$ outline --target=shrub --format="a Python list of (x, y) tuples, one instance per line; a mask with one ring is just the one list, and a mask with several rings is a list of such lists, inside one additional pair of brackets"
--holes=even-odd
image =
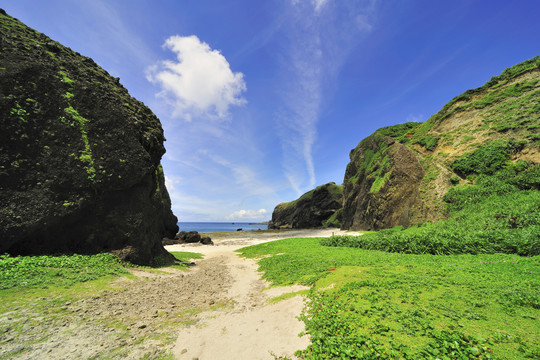
[(451, 165), (452, 169), (458, 174), (464, 177), (473, 174), (485, 174), (492, 175), (497, 171), (505, 167), (511, 154), (516, 152), (523, 148), (524, 143), (511, 141), (494, 141), (482, 146), (474, 151), (466, 154), (455, 160)]
[(458, 254), (473, 254), (504, 253), (533, 256), (540, 255), (540, 193), (538, 189), (540, 185), (540, 166), (524, 168), (524, 164), (518, 163), (504, 168), (491, 176), (480, 174), (473, 185), (458, 185), (450, 189), (444, 197), (450, 211), (450, 219), (433, 224), (425, 224), (400, 231), (396, 229), (383, 230), (361, 236), (335, 236), (321, 240), (321, 245), (337, 247), (350, 247), (391, 252), (415, 254), (437, 254), (441, 255)]

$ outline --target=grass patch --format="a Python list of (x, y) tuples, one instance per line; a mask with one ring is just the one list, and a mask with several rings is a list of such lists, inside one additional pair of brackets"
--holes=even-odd
[(178, 260), (184, 262), (188, 262), (193, 259), (203, 259), (204, 255), (200, 253), (190, 252), (183, 252), (171, 251), (173, 252), (169, 252)]
[(74, 284), (94, 280), (107, 275), (123, 275), (128, 273), (128, 270), (124, 268), (116, 256), (108, 253), (93, 255), (81, 255), (43, 256), (17, 256), (13, 257), (6, 254), (0, 256), (0, 290), (14, 288), (46, 288), (50, 286), (57, 286), (68, 287)]
[(305, 238), (281, 240), (240, 249), (243, 256), (254, 258), (266, 256), (259, 261), (260, 269), (264, 271), (264, 278), (278, 285), (298, 283), (313, 285), (301, 318), (306, 324), (306, 332), (311, 336), (312, 344), (297, 354), (312, 359), (422, 359), (447, 358), (480, 359), (497, 358), (512, 359), (535, 358), (540, 354), (540, 344), (536, 335), (538, 328), (537, 322), (540, 315), (540, 279), (537, 275), (540, 268), (538, 257), (522, 257), (506, 254), (458, 255), (419, 255), (366, 250), (354, 248), (334, 248), (322, 246), (319, 239)]
[(465, 154), (451, 163), (451, 167), (458, 175), (465, 176), (475, 174), (484, 174), (491, 175), (507, 166), (510, 155), (520, 151), (523, 147), (524, 143), (512, 141), (502, 141), (501, 140), (488, 143), (471, 152)]

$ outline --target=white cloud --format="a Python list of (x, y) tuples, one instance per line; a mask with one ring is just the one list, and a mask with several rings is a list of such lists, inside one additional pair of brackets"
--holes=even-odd
[(183, 36), (175, 35), (167, 39), (163, 46), (176, 53), (176, 61), (165, 60), (153, 66), (147, 70), (147, 79), (160, 86), (162, 90), (159, 95), (164, 97), (173, 107), (173, 117), (182, 117), (189, 122), (194, 117), (203, 115), (217, 118), (227, 117), (230, 106), (246, 104), (246, 100), (242, 97), (242, 93), (246, 90), (246, 86), (243, 74), (239, 72), (233, 73), (227, 60), (218, 50), (213, 50), (206, 42), (201, 42), (197, 36)]
[(182, 178), (179, 176), (169, 176), (165, 175), (165, 185), (170, 195), (176, 191), (176, 185), (181, 183)]
[[(351, 51), (365, 35), (372, 31), (376, 10), (377, 0), (342, 0), (335, 2), (328, 0), (293, 0), (289, 20), (285, 26), (286, 35), (290, 40), (283, 57), (284, 78), (280, 80), (283, 96), (283, 107), (276, 116), (282, 144), (284, 174), (289, 184), (299, 195), (317, 184), (314, 158), (317, 138), (317, 125), (326, 101), (334, 87), (334, 82), (343, 63)], [(305, 16), (312, 13), (318, 16)]]
[[(319, 13), (322, 8), (326, 4), (327, 4), (329, 0), (310, 0), (311, 4), (316, 12)], [(292, 0), (292, 4), (295, 5), (297, 5), (302, 0)]]
[(268, 212), (266, 209), (260, 209), (258, 210), (239, 210), (232, 213), (225, 218), (228, 220), (263, 220), (267, 218), (265, 217)]
[(422, 114), (409, 114), (406, 119), (405, 122), (421, 122), (425, 121), (424, 119), (424, 115)]
[(314, 7), (316, 12), (320, 11), (323, 6), (329, 1), (327, 0), (313, 0), (311, 1)]
[(368, 32), (372, 30), (373, 26), (370, 20), (370, 16), (367, 14), (360, 14), (356, 16), (356, 24), (359, 30)]

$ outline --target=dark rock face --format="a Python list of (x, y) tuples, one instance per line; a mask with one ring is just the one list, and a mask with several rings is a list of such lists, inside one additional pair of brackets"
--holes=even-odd
[(376, 230), (398, 226), (407, 227), (414, 223), (421, 221), (431, 220), (435, 221), (444, 217), (444, 206), (435, 207), (437, 200), (430, 194), (437, 190), (435, 184), (440, 184), (441, 188), (438, 201), (450, 186), (450, 172), (443, 168), (432, 163), (417, 152), (387, 136), (382, 135), (377, 132), (360, 142), (350, 155), (351, 160), (347, 167), (344, 182), (344, 206), (342, 212), (344, 229)]
[(343, 187), (334, 183), (329, 183), (321, 186), (303, 195), (298, 199), (294, 201), (277, 205), (273, 212), (271, 221), (268, 229), (291, 228), (295, 229), (318, 228), (327, 225), (327, 222), (342, 206)]
[(123, 86), (91, 60), (69, 49), (0, 12), (0, 164), (0, 253), (27, 254), (68, 252), (91, 253), (110, 251), (118, 254), (122, 259), (139, 264), (149, 264), (155, 256), (169, 256), (160, 243), (164, 236), (173, 237), (178, 230), (176, 217), (172, 213), (160, 160), (165, 151), (163, 133), (159, 119), (143, 104), (130, 96)]

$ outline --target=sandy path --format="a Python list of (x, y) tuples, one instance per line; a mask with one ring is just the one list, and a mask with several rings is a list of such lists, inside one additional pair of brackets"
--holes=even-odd
[(293, 357), (294, 351), (305, 348), (310, 344), (307, 336), (299, 337), (298, 334), (304, 330), (304, 324), (296, 318), (300, 313), (303, 306), (303, 298), (298, 296), (272, 304), (267, 301), (273, 297), (309, 288), (300, 286), (269, 288), (269, 284), (261, 279), (261, 274), (257, 272), (258, 266), (254, 260), (239, 257), (234, 251), (245, 246), (291, 237), (330, 236), (340, 230), (310, 230), (308, 231), (291, 231), (281, 234), (242, 233), (234, 236), (214, 237), (215, 246), (205, 246), (189, 244), (166, 246), (168, 251), (193, 251), (205, 254), (205, 259), (201, 261), (216, 261), (227, 268), (232, 278), (232, 282), (227, 295), (234, 300), (234, 308), (215, 312), (205, 313), (198, 324), (181, 330), (173, 351), (177, 359), (221, 360), (252, 360), (275, 359), (271, 355)]
[(118, 358), (133, 360), (159, 358), (172, 349), (176, 358), (191, 360), (273, 359), (270, 350), (278, 356), (291, 355), (297, 350), (305, 348), (309, 343), (307, 337), (300, 338), (296, 336), (303, 330), (303, 324), (296, 319), (303, 306), (303, 299), (299, 296), (270, 305), (267, 300), (283, 293), (299, 291), (302, 287), (267, 289), (269, 284), (261, 280), (255, 260), (240, 258), (235, 251), (244, 246), (291, 237), (328, 236), (339, 230), (293, 230), (284, 232), (248, 232), (213, 235), (215, 246), (185, 244), (168, 246), (169, 251), (191, 251), (205, 254), (205, 259), (196, 261), (197, 265), (186, 272), (170, 268), (160, 272), (138, 269), (131, 269), (136, 278), (120, 278), (114, 281), (114, 287), (64, 300), (46, 296), (18, 304), (0, 313), (0, 359), (87, 359)]

